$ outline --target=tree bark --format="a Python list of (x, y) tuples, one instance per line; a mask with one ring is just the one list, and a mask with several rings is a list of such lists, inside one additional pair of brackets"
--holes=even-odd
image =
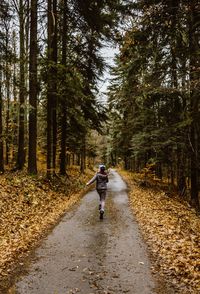
[[(65, 173), (66, 175), (66, 134), (67, 136), (66, 129), (66, 122), (67, 116), (66, 107), (65, 94), (66, 96), (65, 86), (64, 86), (61, 97), (62, 101), (61, 100), (62, 108), (61, 112), (62, 117), (61, 124), (61, 144), (60, 163), (60, 174), (64, 175)], [(66, 56), (67, 36), (66, 34), (67, 30), (67, 0), (64, 0), (63, 14), (63, 18), (62, 37), (62, 62), (64, 73), (63, 71), (63, 75), (65, 78), (66, 64)], [(64, 85), (65, 81), (65, 79), (63, 82)]]
[(37, 91), (37, 36), (37, 0), (31, 0), (31, 14), (30, 37), (30, 55), (29, 60), (30, 64), (29, 69), (30, 73), (29, 74), (29, 88), (30, 86), (29, 95), (29, 102), (30, 106), (29, 115), (29, 144), (28, 167), (28, 172), (32, 174), (37, 174)]
[(80, 170), (83, 174), (84, 173), (86, 166), (86, 140), (85, 135), (84, 135), (82, 143), (81, 154)]
[(199, 105), (199, 92), (197, 88), (196, 83), (199, 79), (198, 71), (199, 67), (199, 62), (200, 62), (199, 58), (198, 37), (196, 33), (196, 27), (197, 27), (195, 23), (198, 19), (197, 15), (198, 13), (198, 1), (194, 0), (189, 2), (189, 42), (190, 64), (190, 101), (191, 115), (192, 121), (190, 131), (191, 158), (191, 204), (200, 212), (200, 207), (198, 195), (199, 191), (198, 183), (199, 171), (198, 145), (199, 139), (200, 139), (198, 131), (199, 127), (198, 113)]
[(2, 74), (1, 70), (2, 70), (0, 67), (0, 172), (4, 172), (4, 164), (3, 147), (3, 132), (2, 115), (2, 105), (3, 101), (2, 96)]
[(53, 67), (53, 114), (52, 112), (53, 116), (53, 174), (55, 174), (56, 170), (56, 159), (57, 135), (57, 0), (53, 0), (53, 5), (54, 25), (54, 30), (52, 46), (53, 62), (54, 66)]
[(47, 175), (48, 177), (55, 173), (56, 163), (56, 152), (57, 130), (56, 108), (57, 106), (57, 71), (56, 67), (57, 61), (57, 0), (48, 0), (48, 70), (47, 93)]
[(24, 43), (25, 39), (24, 28), (24, 9), (23, 0), (20, 0), (19, 14), (20, 30), (20, 79), (19, 100), (19, 125), (18, 142), (18, 146), (17, 165), (17, 169), (22, 169), (24, 166), (25, 160), (24, 139), (24, 124), (25, 104), (24, 106), (25, 100), (25, 48)]
[(9, 45), (9, 28), (7, 24), (6, 26), (6, 37), (5, 44), (6, 50), (5, 55), (6, 60), (5, 61), (5, 76), (6, 82), (5, 80), (6, 88), (6, 101), (7, 99), (6, 108), (6, 138), (5, 145), (6, 163), (8, 166), (9, 162), (10, 143), (10, 133), (9, 129), (10, 117), (10, 78), (9, 59), (9, 55), (8, 51)]
[(63, 103), (62, 115), (61, 128), (61, 145), (60, 162), (60, 174), (65, 175), (66, 173), (66, 117), (67, 119), (66, 110), (66, 106), (64, 102)]
[(13, 72), (13, 77), (12, 81), (13, 85), (13, 89), (12, 93), (13, 97), (13, 103), (12, 120), (13, 124), (12, 135), (12, 165), (15, 165), (17, 161), (17, 149), (18, 143), (17, 145), (18, 139), (18, 109), (17, 104), (18, 106), (17, 97), (17, 62), (16, 58), (17, 54), (17, 51), (16, 46), (17, 48), (16, 41), (16, 32), (13, 32), (13, 37), (12, 35), (13, 41), (13, 46), (12, 44), (14, 57)]

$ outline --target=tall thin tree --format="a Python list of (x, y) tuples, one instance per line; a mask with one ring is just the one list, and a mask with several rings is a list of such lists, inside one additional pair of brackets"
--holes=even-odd
[(55, 173), (56, 153), (56, 132), (57, 127), (56, 120), (56, 99), (57, 91), (56, 87), (57, 83), (56, 75), (57, 71), (56, 67), (57, 59), (57, 4), (57, 0), (48, 0), (48, 67), (47, 90), (47, 176), (49, 176), (53, 173)]
[(53, 123), (52, 127), (53, 137), (53, 156), (52, 160), (53, 160), (52, 164), (53, 168), (53, 174), (55, 174), (56, 166), (56, 162), (57, 142), (57, 53), (58, 49), (57, 38), (57, 31), (58, 27), (57, 22), (57, 0), (53, 0), (53, 15), (52, 13), (53, 19), (53, 31), (52, 50), (53, 66), (52, 71), (53, 81), (52, 79), (53, 85), (52, 84), (53, 90), (53, 97), (52, 95), (53, 101), (53, 106), (52, 113)]
[(197, 87), (197, 81), (199, 81), (199, 45), (198, 47), (199, 36), (197, 32), (198, 27), (198, 17), (199, 13), (198, 8), (198, 0), (192, 0), (189, 4), (189, 41), (190, 63), (190, 101), (192, 121), (190, 131), (191, 158), (191, 203), (195, 206), (198, 211), (200, 211), (200, 206), (198, 194), (199, 194), (199, 182), (198, 184), (199, 176), (199, 165), (198, 167), (199, 162), (198, 158), (199, 136), (199, 118), (198, 120), (199, 114), (199, 91)]
[(29, 115), (29, 144), (28, 167), (28, 172), (32, 174), (36, 174), (37, 172), (37, 92), (38, 94), (37, 85), (37, 48), (37, 9), (38, 1), (36, 0), (31, 0), (31, 7), (30, 40), (30, 46), (29, 69), (29, 102), (30, 106)]
[(25, 146), (24, 139), (25, 129), (24, 125), (25, 111), (25, 33), (24, 29), (25, 19), (25, 7), (24, 0), (20, 0), (19, 3), (19, 16), (20, 30), (19, 34), (20, 40), (20, 67), (19, 96), (19, 108), (20, 106), (19, 113), (19, 125), (18, 142), (18, 146), (17, 165), (17, 169), (21, 169), (24, 167), (25, 159), (25, 152), (24, 148)]
[(4, 170), (4, 164), (3, 147), (3, 132), (2, 115), (2, 105), (3, 101), (2, 96), (2, 66), (0, 69), (0, 172), (3, 172)]
[[(65, 90), (63, 86), (62, 90), (62, 94), (61, 99), (62, 107), (61, 112), (62, 110), (61, 127), (61, 142), (60, 161), (60, 174), (64, 175), (66, 172), (66, 127), (67, 129), (66, 122), (67, 116), (66, 109)], [(63, 16), (62, 35), (62, 61), (63, 71), (65, 74), (66, 68), (66, 56), (67, 36), (67, 0), (64, 0), (63, 5)]]

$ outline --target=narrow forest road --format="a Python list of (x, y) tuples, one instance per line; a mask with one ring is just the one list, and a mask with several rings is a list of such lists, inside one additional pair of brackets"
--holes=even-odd
[(21, 277), (9, 291), (8, 293), (30, 294), (56, 294), (79, 293), (85, 294), (122, 293), (140, 294), (161, 293), (168, 293), (155, 281), (150, 271), (150, 263), (147, 256), (146, 247), (139, 233), (137, 224), (128, 205), (128, 198), (126, 189), (126, 185), (118, 174), (113, 170), (109, 177), (109, 183), (105, 217), (103, 221), (99, 220), (98, 211), (98, 197), (96, 191), (92, 191), (86, 194), (79, 206), (74, 207), (71, 211), (67, 213), (61, 221), (54, 229), (50, 235), (44, 240), (40, 248), (36, 250), (35, 256), (29, 265), (27, 270), (27, 274)]

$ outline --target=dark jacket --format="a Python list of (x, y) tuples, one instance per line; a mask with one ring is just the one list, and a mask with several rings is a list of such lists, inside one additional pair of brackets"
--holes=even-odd
[(88, 185), (94, 182), (95, 180), (96, 182), (96, 189), (99, 190), (107, 190), (108, 176), (106, 173), (102, 173), (98, 172), (88, 183)]

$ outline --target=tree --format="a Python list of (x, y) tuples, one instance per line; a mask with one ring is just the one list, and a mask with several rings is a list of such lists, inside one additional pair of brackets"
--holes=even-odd
[(198, 195), (199, 193), (199, 158), (200, 160), (199, 151), (200, 141), (199, 130), (200, 126), (199, 113), (199, 91), (198, 87), (199, 79), (199, 66), (200, 62), (199, 53), (199, 46), (198, 44), (200, 36), (198, 31), (200, 26), (198, 20), (199, 13), (198, 9), (199, 9), (199, 2), (194, 0), (189, 2), (189, 13), (190, 11), (189, 18), (189, 43), (190, 65), (190, 85), (191, 83), (190, 98), (191, 116), (192, 120), (190, 130), (191, 155), (191, 202), (198, 210), (200, 213), (200, 207)]
[[(61, 92), (61, 102), (62, 106), (61, 117), (61, 142), (60, 161), (60, 174), (65, 175), (66, 173), (66, 141), (67, 131), (66, 133), (67, 127), (66, 121), (67, 119), (67, 113), (65, 95), (64, 96), (65, 91), (64, 82), (63, 85)], [(68, 13), (67, 0), (63, 0), (63, 14), (62, 33), (62, 62), (63, 70), (62, 72), (64, 77), (65, 77), (67, 61), (67, 28), (67, 17)]]
[(2, 66), (0, 69), (0, 172), (4, 172), (4, 164), (3, 147), (3, 132), (2, 115), (2, 101), (3, 103), (2, 94)]
[[(188, 174), (191, 181), (191, 199), (196, 208), (199, 208), (198, 200), (199, 182), (199, 106), (198, 73), (199, 63), (198, 52), (199, 32), (198, 13), (199, 5), (196, 0), (191, 2), (179, 0), (175, 1), (144, 1), (135, 3), (135, 9), (139, 12), (137, 20), (130, 22), (131, 26), (124, 34), (115, 70), (115, 83), (110, 90), (110, 106), (113, 119), (112, 142), (119, 142), (109, 149), (116, 151), (120, 157), (124, 158), (125, 167), (140, 170), (149, 163), (154, 163), (156, 175), (161, 178), (166, 176), (173, 185), (177, 185), (181, 196), (186, 192), (186, 180)], [(189, 162), (191, 162), (191, 170), (189, 170)]]
[[(9, 110), (10, 100), (10, 71), (9, 67), (11, 59), (11, 56), (9, 42), (9, 24), (11, 16), (10, 15), (10, 10), (7, 1), (2, 1), (0, 5), (0, 25), (1, 31), (0, 36), (1, 34), (0, 47), (0, 102), (0, 171), (3, 172), (4, 170), (4, 143), (3, 122), (4, 118), (3, 113), (3, 100), (4, 102), (3, 95), (4, 85), (5, 83), (6, 98), (7, 103), (6, 112), (6, 120), (5, 118), (6, 124), (6, 149), (5, 147), (6, 153), (6, 163), (8, 163), (8, 156), (9, 148), (8, 150), (9, 134), (9, 129), (8, 131), (9, 123), (9, 114), (10, 108)], [(4, 81), (5, 78), (5, 82)]]
[[(60, 173), (65, 174), (67, 165), (70, 161), (68, 157), (72, 154), (82, 160), (76, 160), (83, 171), (86, 165), (86, 156), (95, 152), (87, 152), (87, 138), (91, 128), (102, 132), (102, 120), (107, 119), (104, 108), (97, 100), (97, 83), (103, 71), (105, 64), (100, 55), (100, 51), (104, 42), (116, 37), (116, 26), (120, 19), (121, 9), (125, 7), (129, 1), (119, 0), (115, 2), (107, 0), (101, 1), (88, 0), (83, 2), (79, 0), (65, 1), (52, 0), (42, 3), (35, 0), (13, 0), (8, 3), (4, 0), (0, 5), (0, 12), (7, 25), (1, 31), (2, 48), (1, 52), (2, 80), (6, 80), (2, 85), (2, 105), (7, 106), (2, 108), (2, 122), (6, 122), (6, 127), (2, 132), (2, 143), (6, 146), (7, 162), (12, 163), (10, 157), (16, 161), (16, 169), (23, 169), (27, 159), (26, 152), (28, 147), (28, 173), (37, 173), (37, 159), (41, 159), (38, 154), (46, 155), (47, 175), (55, 174), (57, 166), (57, 152), (60, 151)], [(12, 9), (12, 20), (5, 17), (3, 7), (6, 2), (7, 8)], [(47, 23), (47, 29), (43, 28)]]
[(31, 0), (31, 14), (30, 37), (30, 45), (29, 68), (29, 102), (30, 106), (28, 107), (30, 108), (29, 113), (29, 148), (28, 165), (28, 169), (29, 173), (34, 174), (38, 173), (37, 172), (37, 95), (38, 91), (37, 70), (37, 54), (38, 50), (37, 41), (37, 0)]
[(25, 97), (26, 93), (25, 80), (25, 30), (26, 4), (24, 0), (19, 0), (19, 23), (20, 29), (19, 33), (20, 43), (20, 63), (19, 94), (19, 123), (18, 144), (17, 163), (16, 167), (20, 170), (24, 167), (25, 159), (25, 141), (24, 143), (25, 137), (25, 128), (24, 124), (25, 120)]
[(57, 71), (56, 67), (57, 61), (57, 0), (48, 0), (48, 69), (47, 92), (47, 175), (49, 176), (55, 173), (56, 155), (56, 142), (57, 132), (56, 111), (56, 107), (57, 99), (56, 95), (57, 91)]

